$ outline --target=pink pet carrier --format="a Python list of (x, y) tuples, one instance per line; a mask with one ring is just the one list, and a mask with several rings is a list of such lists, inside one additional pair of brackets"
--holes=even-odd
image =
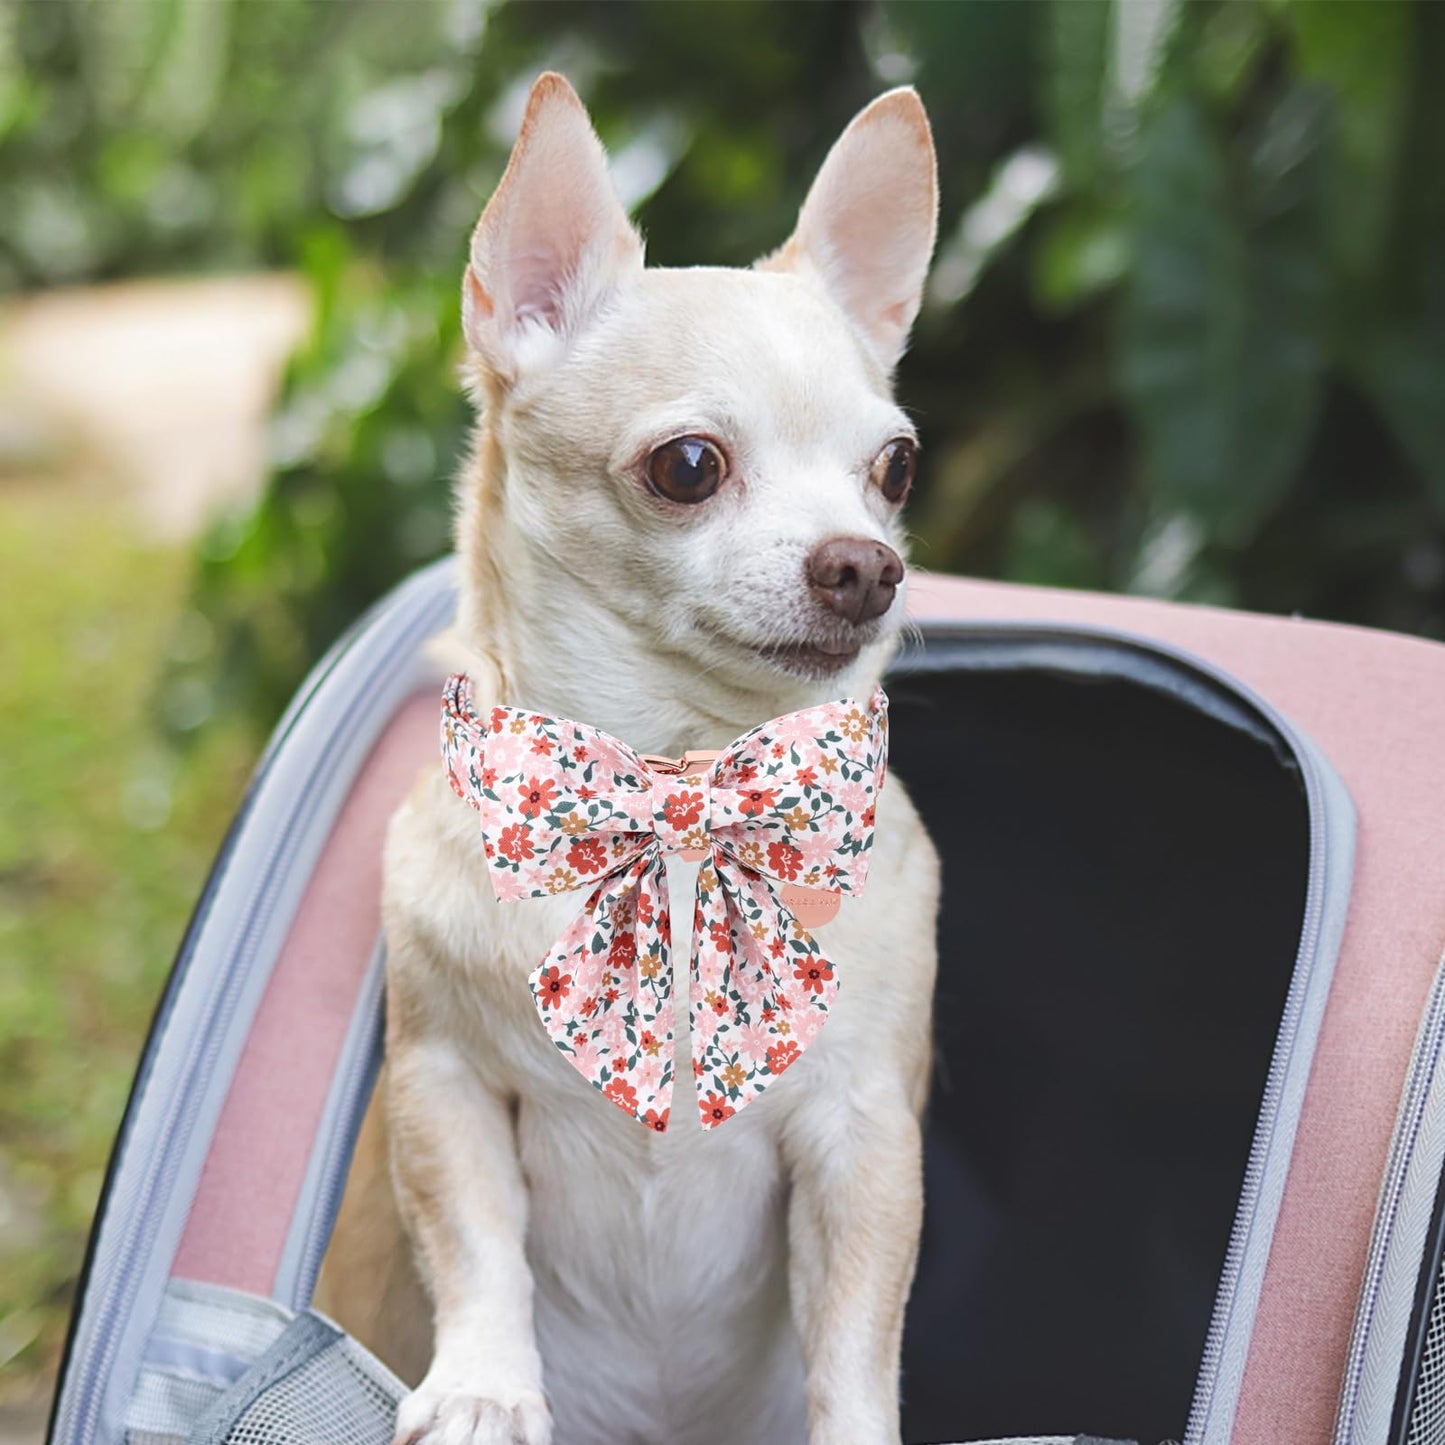
[[(1445, 921), (1445, 648), (1384, 633), (1121, 598), (917, 577), (910, 596), (918, 633), (891, 673), (893, 758), (944, 851), (945, 909), (927, 1151), (927, 1223), (905, 1342), (904, 1433), (908, 1442), (1180, 1439), (1193, 1445), (1428, 1445), (1445, 1442), (1445, 1067), (1445, 990), (1438, 975)], [(282, 721), (197, 909), (148, 1041), (99, 1207), (49, 1436), (54, 1445), (175, 1445), (187, 1441), (388, 1445), (400, 1381), (309, 1306), (381, 1050), (380, 847), (384, 821), (420, 768), (435, 764), (439, 683), (419, 649), (453, 611), (453, 573), (446, 562), (412, 578), (331, 651)]]

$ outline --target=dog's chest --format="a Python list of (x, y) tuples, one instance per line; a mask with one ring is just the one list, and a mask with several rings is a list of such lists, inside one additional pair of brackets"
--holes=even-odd
[(560, 1439), (712, 1439), (718, 1417), (737, 1421), (745, 1439), (792, 1440), (801, 1436), (775, 1423), (775, 1411), (791, 1419), (801, 1407), (801, 1377), (787, 1291), (786, 1194), (765, 1100), (717, 1132), (678, 1128), (664, 1135), (650, 1134), (578, 1080), (590, 1098), (523, 1100), (517, 1138), (529, 1196), (527, 1252), (535, 1285), (535, 1321)]
[[(784, 1189), (777, 1137), (785, 1100), (764, 1098), (715, 1131), (698, 1126), (686, 1025), (679, 1030), (674, 1125), (665, 1135), (650, 1131), (599, 1094), (553, 1046), (537, 1019), (526, 976), (581, 904), (574, 898), (529, 900), (497, 910), (506, 919), (505, 962), (488, 979), (488, 989), (508, 998), (489, 1000), (486, 1050), (509, 1076), (504, 1082), (519, 1100), (516, 1137), (529, 1194), (529, 1252), (540, 1290), (581, 1315), (626, 1316), (630, 1331), (657, 1331), (656, 1347), (667, 1354), (687, 1334), (700, 1297), (727, 1282), (713, 1309), (746, 1313), (750, 1302), (785, 1273)], [(696, 867), (669, 867), (673, 917), (689, 917)], [(686, 1018), (688, 950), (674, 949), (675, 985), (680, 1020)]]

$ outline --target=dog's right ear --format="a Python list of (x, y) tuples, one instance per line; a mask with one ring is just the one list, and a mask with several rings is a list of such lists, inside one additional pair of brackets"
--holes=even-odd
[(605, 152), (575, 91), (562, 76), (548, 71), (534, 83), (510, 161), (473, 234), (463, 289), (463, 326), (468, 345), (488, 371), (506, 384), (551, 359), (643, 264), (643, 242), (630, 223), (613, 187)]
[(781, 249), (757, 263), (760, 269), (790, 271), (815, 278), (834, 299), (884, 368), (891, 371), (902, 353), (919, 307), (936, 233), (937, 213), (936, 159), (928, 119), (918, 94), (905, 86), (878, 97), (856, 116), (829, 152), (804, 202), (795, 232)]

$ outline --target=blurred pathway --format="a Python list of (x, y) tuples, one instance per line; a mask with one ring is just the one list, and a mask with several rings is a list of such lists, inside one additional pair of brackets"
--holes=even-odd
[(43, 293), (0, 308), (0, 476), (30, 473), (127, 489), (134, 496), (142, 529), (153, 538), (192, 536), (220, 506), (247, 503), (256, 493), (266, 471), (266, 417), (287, 357), (306, 331), (309, 304), (302, 282), (286, 274), (137, 282)]

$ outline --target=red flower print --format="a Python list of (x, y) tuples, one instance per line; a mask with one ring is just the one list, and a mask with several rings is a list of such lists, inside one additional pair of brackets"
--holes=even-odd
[(769, 952), (774, 959), (782, 957), (786, 951), (786, 943), (781, 937), (774, 937), (769, 944)]
[(776, 875), (788, 880), (796, 879), (803, 862), (803, 855), (795, 846), (785, 840), (769, 843), (767, 851), (769, 866)]
[(634, 1112), (637, 1105), (637, 1096), (634, 1087), (625, 1080), (619, 1076), (614, 1076), (604, 1088), (606, 1096), (621, 1107)]
[(631, 965), (636, 955), (636, 946), (635, 935), (629, 931), (622, 931), (615, 935), (607, 955), (607, 967), (621, 970)]
[(699, 1079), (703, 1076), (704, 1070), (704, 1066), (699, 1058), (692, 1061), (692, 1066), (695, 1079)]
[(777, 1011), (770, 1005), (765, 1005), (761, 1011), (761, 1018), (764, 1023), (770, 1023), (775, 1017)]
[(638, 895), (636, 903), (636, 914), (638, 922), (644, 926), (651, 923), (653, 915), (653, 904), (650, 894), (643, 892)]
[(806, 990), (822, 995), (825, 983), (833, 979), (833, 969), (818, 957), (800, 960), (794, 967), (794, 978), (802, 982)]
[(519, 810), (525, 817), (534, 817), (550, 809), (557, 800), (557, 792), (554, 782), (533, 778), (517, 786), (521, 798)]
[(490, 732), (495, 733), (501, 733), (507, 720), (507, 714), (505, 709), (501, 707), (494, 707), (490, 715)]
[(584, 1016), (590, 1016), (595, 1013), (599, 1005), (599, 999), (594, 995), (588, 997), (582, 1002), (581, 1011)]
[(573, 757), (575, 761), (582, 762), (586, 760), (588, 755), (586, 748), (580, 745), (573, 748)]
[(735, 1110), (721, 1094), (709, 1093), (700, 1100), (700, 1110), (704, 1125), (710, 1127), (720, 1123), (733, 1116)]
[(566, 855), (568, 863), (580, 873), (584, 875), (600, 871), (607, 863), (607, 849), (600, 839), (587, 838), (578, 840), (571, 845)]
[(785, 1041), (767, 1049), (766, 1057), (769, 1070), (773, 1075), (780, 1075), (801, 1056), (801, 1052), (797, 1044), (790, 1041)]
[(496, 769), (488, 767), (483, 767), (481, 774), (481, 785), (483, 789), (488, 790), (495, 788), (497, 777), (497, 773)]
[(604, 996), (607, 1002), (612, 1003), (616, 1002), (619, 997), (619, 990), (615, 987), (609, 987), (606, 991)]
[(865, 828), (870, 829), (874, 827), (875, 823), (875, 808), (870, 806), (864, 810), (861, 816), (861, 823)]
[(528, 828), (525, 824), (515, 824), (504, 828), (498, 840), (498, 847), (503, 856), (515, 863), (534, 858), (534, 851)]
[(578, 798), (583, 801), (589, 801), (597, 795), (595, 790), (586, 785), (580, 785), (576, 790)]
[(752, 790), (741, 794), (741, 812), (746, 816), (759, 816), (766, 810), (775, 807), (779, 801), (780, 793), (778, 789), (769, 788)]
[(677, 829), (689, 827), (700, 819), (704, 802), (703, 795), (699, 792), (685, 792), (667, 795), (663, 807), (664, 817), (670, 826)]
[(815, 769), (810, 765), (797, 770), (796, 781), (800, 786), (806, 788), (816, 786), (818, 781)]
[(550, 757), (553, 746), (552, 741), (544, 736), (533, 739), (531, 750), (533, 754)]
[(726, 997), (719, 995), (713, 999), (712, 1004), (715, 1013), (721, 1016), (728, 1012), (728, 1003)]
[(727, 952), (731, 944), (731, 927), (726, 921), (715, 921), (710, 924), (709, 929), (713, 946), (720, 952)]
[(643, 1122), (650, 1128), (659, 1133), (666, 1132), (670, 1110), (665, 1108), (660, 1112), (651, 1109), (641, 1118)]
[(562, 974), (559, 967), (553, 966), (543, 970), (536, 986), (536, 992), (544, 1008), (552, 1008), (563, 1002), (569, 993), (573, 980), (571, 974)]
[(751, 762), (737, 768), (734, 775), (735, 782), (740, 787), (744, 787), (758, 776), (758, 770)]

